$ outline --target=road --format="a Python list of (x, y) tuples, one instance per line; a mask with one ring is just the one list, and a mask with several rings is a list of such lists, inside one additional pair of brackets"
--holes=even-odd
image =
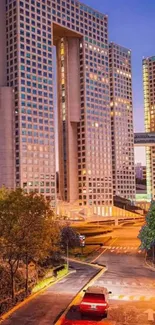
[[(126, 324), (134, 325), (137, 324), (144, 325), (151, 324), (155, 324), (155, 318), (153, 315), (153, 310), (155, 313), (155, 272), (149, 269), (145, 266), (143, 253), (139, 249), (139, 240), (136, 238), (140, 228), (132, 226), (134, 227), (122, 227), (122, 229), (118, 229), (113, 232), (113, 237), (109, 246), (103, 250), (100, 257), (96, 261), (107, 266), (108, 270), (105, 274), (96, 281), (96, 285), (104, 286), (108, 288), (112, 293), (110, 300), (110, 306), (109, 319), (115, 319), (116, 324), (123, 325), (122, 319), (126, 318)], [(154, 322), (148, 322), (148, 316), (146, 312), (148, 309), (152, 309), (152, 320), (154, 317)]]
[(82, 264), (70, 262), (70, 265), (76, 269), (76, 273), (72, 273), (63, 279), (59, 282), (55, 284), (50, 287), (39, 296), (33, 300), (27, 303), (21, 308), (11, 315), (9, 319), (6, 320), (1, 324), (6, 325), (52, 325), (58, 316), (68, 305), (76, 294), (89, 280), (92, 276), (96, 274), (98, 270), (96, 268)]
[[(104, 286), (108, 288), (112, 293), (110, 300), (110, 306), (108, 318), (110, 320), (115, 320), (116, 325), (155, 325), (155, 273), (146, 267), (144, 263), (144, 256), (139, 249), (139, 240), (136, 238), (140, 228), (133, 226), (124, 226), (124, 227), (114, 230), (112, 234), (112, 238), (107, 247), (102, 250), (95, 262), (108, 266), (108, 271), (94, 283), (97, 285)], [(52, 325), (56, 319), (67, 306), (75, 295), (96, 272), (93, 267), (76, 263), (71, 264), (77, 269), (76, 273), (71, 274), (56, 284), (52, 286), (39, 296), (14, 313), (9, 319), (3, 322), (3, 325)], [(149, 315), (150, 321), (147, 320)]]

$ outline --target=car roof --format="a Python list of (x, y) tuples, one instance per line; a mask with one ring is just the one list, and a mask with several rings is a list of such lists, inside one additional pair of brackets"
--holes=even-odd
[(97, 321), (91, 320), (93, 321), (87, 320), (71, 320), (69, 321), (71, 325), (75, 325), (77, 324), (82, 325), (80, 324), (85, 325), (114, 325), (114, 323), (109, 320), (106, 319), (101, 321)]
[(91, 286), (87, 288), (86, 293), (99, 294), (104, 294), (108, 293), (108, 292), (107, 288), (98, 286)]
[(93, 321), (87, 320), (71, 320), (69, 321), (71, 325), (75, 325), (77, 324), (81, 325), (79, 324), (86, 325), (114, 325), (114, 323), (109, 320), (95, 321), (91, 320)]

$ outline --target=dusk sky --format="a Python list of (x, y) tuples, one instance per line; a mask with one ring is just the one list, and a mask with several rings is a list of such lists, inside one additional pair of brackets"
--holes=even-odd
[[(134, 119), (134, 125), (135, 131), (144, 131), (144, 119), (143, 96), (142, 73), (142, 58), (145, 57), (155, 55), (155, 0), (84, 0), (80, 1), (103, 13), (107, 14), (109, 18), (109, 40), (117, 43), (132, 50), (132, 62), (133, 84), (133, 97)], [(136, 151), (136, 161), (140, 161), (145, 162), (145, 152), (144, 148), (137, 148)]]

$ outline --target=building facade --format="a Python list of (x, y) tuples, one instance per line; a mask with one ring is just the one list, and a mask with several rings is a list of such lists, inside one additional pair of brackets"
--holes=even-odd
[[(155, 132), (155, 56), (151, 57), (150, 57), (143, 60), (143, 78), (144, 98), (145, 121), (145, 131), (148, 132)], [(154, 199), (155, 197), (155, 146), (148, 146), (150, 147), (146, 147), (146, 167), (147, 189), (147, 193), (149, 197)]]
[(12, 87), (10, 87), (7, 81), (7, 49), (6, 44), (7, 46), (6, 23), (6, 5), (5, 1), (1, 1), (0, 4), (0, 64), (0, 186), (4, 185), (9, 188), (14, 188), (15, 184), (15, 164), (14, 147), (15, 149), (14, 140), (14, 91)]
[(61, 199), (70, 202), (78, 199), (81, 204), (88, 205), (105, 206), (109, 212), (113, 203), (111, 143), (111, 128), (109, 80), (108, 45), (108, 17), (76, 1), (70, 0), (1, 0), (0, 4), (1, 22), (1, 27), (0, 66), (2, 82), (0, 86), (5, 86), (13, 91), (12, 109), (13, 137), (12, 135), (14, 150), (12, 156), (15, 163), (15, 174), (14, 186), (23, 187), (27, 192), (35, 190), (49, 198), (55, 204), (56, 194), (55, 163), (54, 103), (53, 98), (53, 45), (56, 46), (57, 56), (58, 120), (59, 150), (59, 172), (60, 178), (59, 185)]
[(113, 182), (113, 189), (114, 195), (135, 201), (135, 178), (134, 155), (134, 144), (133, 121), (132, 89), (131, 55), (131, 51), (123, 47), (113, 43), (110, 43), (109, 48), (109, 58), (110, 80), (110, 89), (111, 123), (112, 145), (112, 160)]
[(140, 163), (137, 163), (135, 166), (135, 172), (136, 178), (142, 180), (146, 180), (146, 166), (144, 166)]

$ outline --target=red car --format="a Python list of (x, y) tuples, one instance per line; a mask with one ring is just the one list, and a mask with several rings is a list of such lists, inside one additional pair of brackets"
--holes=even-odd
[(112, 325), (112, 323), (106, 319), (107, 320), (102, 320), (102, 318), (98, 316), (85, 314), (86, 315), (81, 314), (79, 306), (71, 306), (70, 308), (64, 317), (62, 317), (61, 325)]
[(93, 287), (88, 287), (80, 304), (80, 310), (82, 314), (97, 315), (103, 317), (107, 317), (107, 312), (109, 307), (108, 302), (108, 297), (111, 292), (107, 292), (109, 291), (105, 288), (103, 287), (95, 287), (91, 286)]

